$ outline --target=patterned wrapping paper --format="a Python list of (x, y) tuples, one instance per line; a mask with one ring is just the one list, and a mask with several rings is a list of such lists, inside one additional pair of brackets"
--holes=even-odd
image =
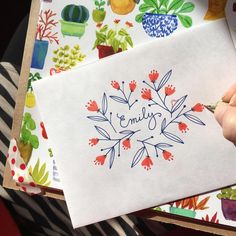
[[(116, 53), (162, 37), (173, 37), (177, 31), (183, 30), (224, 17), (224, 9), (226, 1), (220, 1), (206, 0), (202, 1), (164, 0), (153, 1), (149, 0), (122, 0), (119, 4), (114, 0), (107, 1), (103, 0), (89, 1), (85, 0), (77, 1), (60, 0), (60, 4), (54, 0), (41, 1), (41, 8), (39, 16), (31, 68), (30, 72), (20, 139), (17, 150), (17, 156), (12, 156), (13, 147), (18, 146), (13, 139), (9, 151), (9, 161), (14, 172), (13, 178), (21, 184), (25, 192), (24, 185), (34, 187), (34, 184), (60, 189), (60, 182), (56, 164), (56, 160), (50, 147), (50, 137), (48, 138), (43, 122), (40, 117), (31, 83), (44, 77), (78, 67)], [(192, 198), (155, 208), (154, 209), (194, 218), (233, 226), (236, 219), (234, 201), (234, 189), (228, 189)], [(25, 163), (25, 174), (19, 167)], [(12, 165), (12, 158), (16, 158), (17, 165)], [(35, 193), (39, 192), (38, 187)], [(31, 192), (30, 188), (26, 190)]]

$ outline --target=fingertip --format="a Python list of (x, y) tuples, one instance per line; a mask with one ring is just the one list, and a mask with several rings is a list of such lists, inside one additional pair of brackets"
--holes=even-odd
[(230, 100), (232, 97), (236, 92), (236, 83), (232, 85), (225, 93), (222, 97), (222, 101), (228, 103), (230, 102)]

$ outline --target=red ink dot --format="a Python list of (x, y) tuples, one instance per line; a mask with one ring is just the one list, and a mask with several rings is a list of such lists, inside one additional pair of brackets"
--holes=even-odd
[(14, 166), (15, 162), (15, 158), (12, 158), (11, 162)]
[(29, 184), (31, 187), (35, 187), (36, 186), (34, 182), (30, 182)]
[(20, 167), (21, 170), (25, 170), (26, 166), (25, 164), (21, 164)]
[(18, 180), (21, 184), (24, 180), (24, 179), (21, 175), (18, 179)]
[(16, 152), (17, 151), (17, 147), (15, 145), (13, 148), (13, 152)]
[(15, 171), (13, 170), (11, 170), (11, 175), (14, 176), (15, 175)]
[(26, 192), (26, 187), (21, 187), (24, 192)]

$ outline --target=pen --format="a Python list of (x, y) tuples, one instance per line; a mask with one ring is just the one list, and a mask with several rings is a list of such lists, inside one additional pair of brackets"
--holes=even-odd
[(220, 100), (215, 103), (210, 104), (208, 105), (204, 105), (205, 108), (211, 112), (214, 113), (217, 106), (219, 102), (222, 102), (222, 100)]

